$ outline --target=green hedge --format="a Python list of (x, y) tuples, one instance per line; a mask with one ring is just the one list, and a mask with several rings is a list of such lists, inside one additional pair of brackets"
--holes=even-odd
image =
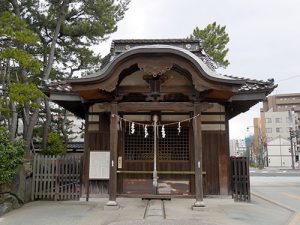
[(0, 185), (3, 184), (9, 183), (12, 179), (16, 173), (17, 167), (21, 164), (22, 164), (24, 156), (24, 149), (23, 142), (20, 140), (14, 141), (10, 141), (8, 132), (6, 128), (2, 126), (0, 126)]

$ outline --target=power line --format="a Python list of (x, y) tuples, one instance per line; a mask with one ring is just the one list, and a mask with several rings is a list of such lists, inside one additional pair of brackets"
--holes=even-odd
[(292, 76), (281, 80), (276, 81), (279, 82), (280, 82), (292, 79), (299, 77), (300, 77), (300, 75), (294, 75), (296, 76)]

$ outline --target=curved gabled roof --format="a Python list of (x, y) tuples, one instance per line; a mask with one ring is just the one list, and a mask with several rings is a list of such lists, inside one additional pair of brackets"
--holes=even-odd
[(121, 62), (127, 58), (135, 55), (142, 54), (169, 54), (181, 57), (192, 63), (194, 67), (198, 70), (201, 75), (208, 80), (228, 84), (233, 84), (240, 85), (245, 84), (243, 80), (225, 76), (219, 74), (212, 70), (197, 56), (191, 52), (185, 49), (174, 46), (166, 45), (147, 45), (143, 46), (139, 46), (131, 48), (124, 52), (116, 56), (111, 58), (110, 62), (101, 70), (95, 73), (83, 78), (75, 79), (68, 80), (67, 82), (71, 84), (82, 83), (100, 82), (109, 78), (113, 69)]

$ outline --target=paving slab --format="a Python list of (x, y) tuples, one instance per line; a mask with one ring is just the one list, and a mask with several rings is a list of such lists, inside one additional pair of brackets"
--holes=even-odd
[[(191, 225), (214, 225), (218, 224), (227, 225), (285, 225), (291, 216), (291, 212), (258, 198), (254, 197), (252, 203), (241, 203), (235, 202), (231, 199), (210, 198), (204, 199), (206, 206), (200, 211), (193, 211), (192, 206), (195, 199), (173, 199), (170, 201), (165, 201), (166, 218), (154, 216), (155, 220), (144, 220), (143, 217), (147, 201), (133, 198), (117, 198), (120, 208), (117, 210), (103, 210), (108, 199), (100, 199), (88, 202), (70, 201), (55, 202), (51, 201), (39, 201), (28, 203), (21, 208), (5, 214), (0, 220), (0, 225), (94, 225), (137, 225), (141, 224), (150, 225), (154, 224), (169, 225), (182, 225), (186, 224)], [(153, 207), (158, 210), (160, 207)]]

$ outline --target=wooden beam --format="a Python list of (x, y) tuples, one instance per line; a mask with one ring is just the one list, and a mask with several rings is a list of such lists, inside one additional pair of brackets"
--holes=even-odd
[[(189, 102), (122, 102), (118, 104), (118, 111), (121, 112), (129, 112), (127, 113), (134, 112), (155, 111), (166, 111), (170, 112), (173, 111), (177, 113), (192, 112), (194, 111), (194, 107), (193, 103)], [(112, 107), (111, 103), (105, 103), (107, 102), (103, 103), (96, 103), (91, 107), (89, 111), (94, 113), (99, 112), (111, 112), (112, 108)], [(203, 102), (202, 104), (201, 102), (201, 112), (213, 107), (212, 103)]]
[(111, 106), (110, 128), (110, 169), (109, 190), (109, 200), (107, 204), (105, 205), (110, 206), (116, 206), (118, 205), (116, 201), (117, 185), (117, 159), (118, 139), (118, 117), (113, 115), (117, 115), (118, 107), (117, 103), (112, 103)]
[(193, 111), (193, 103), (189, 102), (123, 102), (118, 104), (118, 111), (130, 112), (149, 111), (166, 111), (185, 112), (189, 112)]
[(65, 94), (59, 93), (55, 93), (55, 92), (50, 94), (50, 100), (55, 101), (74, 101), (81, 102), (83, 100), (79, 95), (72, 93), (63, 93)]
[(264, 92), (260, 92), (262, 93), (239, 93), (231, 97), (230, 101), (241, 101), (252, 100), (261, 101), (266, 98), (266, 93)]
[(94, 105), (90, 107), (89, 112), (93, 113), (106, 112), (111, 112), (111, 104), (109, 103), (95, 103)]
[[(195, 166), (195, 192), (196, 202), (195, 202), (193, 207), (203, 207), (205, 206), (203, 200), (203, 178), (202, 169), (203, 165), (202, 158), (202, 139), (201, 120), (201, 116), (199, 116), (193, 120), (193, 126), (194, 142), (194, 146)], [(194, 115), (202, 114), (201, 113), (201, 106), (199, 103), (195, 103), (194, 106)]]

